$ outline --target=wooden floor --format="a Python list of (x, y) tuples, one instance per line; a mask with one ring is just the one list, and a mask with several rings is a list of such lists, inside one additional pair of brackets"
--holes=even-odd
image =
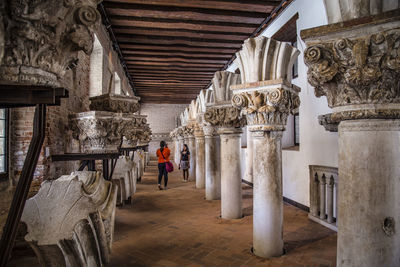
[(204, 196), (204, 190), (194, 188), (194, 182), (183, 183), (178, 172), (174, 171), (170, 177), (169, 190), (158, 191), (156, 182), (157, 166), (149, 166), (142, 180), (138, 185), (137, 193), (133, 198), (133, 204), (117, 209), (116, 216), (115, 233), (111, 261), (107, 266), (117, 267), (128, 266), (273, 266), (336, 266), (336, 233), (320, 225), (309, 220), (306, 212), (287, 204), (284, 207), (284, 238), (286, 254), (280, 257), (266, 260), (255, 256), (251, 253), (252, 239), (252, 188), (243, 185), (243, 204), (244, 218), (236, 220), (223, 220), (219, 218), (220, 212), (220, 201), (205, 201)]

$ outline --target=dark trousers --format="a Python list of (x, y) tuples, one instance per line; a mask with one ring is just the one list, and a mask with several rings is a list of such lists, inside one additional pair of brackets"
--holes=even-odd
[(163, 175), (164, 177), (164, 186), (167, 186), (168, 180), (168, 174), (166, 170), (166, 164), (164, 163), (158, 163), (158, 168), (159, 172), (158, 179), (158, 184), (161, 184), (162, 178)]

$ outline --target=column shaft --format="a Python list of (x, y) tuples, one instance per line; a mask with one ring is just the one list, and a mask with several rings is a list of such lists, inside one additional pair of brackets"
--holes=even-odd
[(220, 130), (221, 152), (221, 217), (224, 219), (237, 219), (242, 217), (242, 197), (241, 176), (240, 165), (241, 133), (241, 129), (228, 129), (230, 128)]
[(394, 227), (399, 227), (400, 219), (399, 191), (400, 185), (400, 120), (385, 120), (374, 120), (342, 121), (339, 125), (339, 182), (338, 233), (337, 266), (362, 266), (366, 267), (379, 266), (400, 266), (400, 231)]
[(253, 177), (254, 181), (253, 198), (253, 248), (255, 255), (267, 258), (282, 255), (283, 251), (283, 207), (282, 184), (281, 142), (282, 132), (276, 131), (266, 132), (258, 131), (252, 133), (254, 147), (253, 160)]
[(195, 181), (196, 177), (196, 147), (195, 140), (194, 136), (189, 136), (188, 139), (188, 145), (190, 153), (190, 160), (189, 177), (189, 181)]
[(204, 135), (200, 136), (196, 136), (195, 140), (196, 142), (196, 188), (201, 189), (205, 188), (205, 139)]
[(221, 195), (220, 157), (220, 140), (219, 136), (205, 136), (205, 161), (206, 181), (205, 185), (206, 189), (206, 200), (215, 200), (220, 199)]
[(249, 127), (246, 127), (247, 135), (247, 143), (245, 164), (246, 164), (245, 169), (245, 175), (244, 180), (245, 180), (251, 183), (253, 182), (253, 146), (252, 135), (250, 131), (249, 132)]

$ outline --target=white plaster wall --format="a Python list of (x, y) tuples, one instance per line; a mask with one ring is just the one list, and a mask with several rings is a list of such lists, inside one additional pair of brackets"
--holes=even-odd
[(177, 127), (176, 123), (176, 119), (183, 111), (188, 105), (186, 104), (164, 104), (145, 103), (141, 104), (140, 115), (148, 115), (147, 120), (150, 125), (152, 132), (152, 140), (149, 145), (149, 155), (154, 160), (156, 151), (159, 147), (160, 140), (163, 140), (167, 142), (168, 146), (171, 150), (171, 154), (173, 155), (174, 144), (173, 143), (169, 136), (169, 134), (173, 129)]
[[(307, 68), (304, 63), (303, 58), (303, 53), (305, 48), (305, 44), (300, 38), (300, 31), (305, 29), (327, 24), (326, 14), (323, 0), (294, 0), (280, 16), (261, 34), (265, 36), (270, 37), (276, 32), (291, 18), (297, 13), (300, 15), (297, 21), (298, 48), (301, 52), (299, 58), (298, 77), (292, 82), (301, 88), (300, 98), (301, 102), (299, 111), (300, 117), (300, 146), (299, 151), (283, 150), (283, 195), (288, 198), (307, 206), (309, 206), (309, 165), (324, 165), (338, 167), (338, 134), (334, 133), (326, 132), (323, 127), (319, 125), (317, 119), (318, 115), (331, 112), (325, 97), (319, 98), (315, 97), (313, 87), (307, 83)], [(290, 141), (288, 137), (291, 133), (285, 133), (283, 140), (284, 147), (288, 145)], [(238, 67), (233, 64), (227, 69), (232, 72)], [(288, 123), (294, 124), (290, 120)], [(245, 163), (244, 159), (241, 163)]]

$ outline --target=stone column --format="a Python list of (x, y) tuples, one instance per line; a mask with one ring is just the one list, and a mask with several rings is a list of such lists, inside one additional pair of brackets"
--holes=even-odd
[(179, 165), (180, 159), (180, 154), (183, 148), (184, 141), (184, 137), (182, 131), (180, 131), (180, 134), (178, 136), (178, 144), (177, 157), (177, 161)]
[(244, 84), (231, 86), (233, 91), (232, 104), (241, 109), (241, 112), (247, 116), (247, 123), (253, 139), (253, 182), (254, 186), (253, 197), (253, 250), (256, 255), (262, 257), (272, 257), (281, 255), (283, 251), (283, 216), (281, 143), (282, 133), (284, 131), (288, 115), (299, 107), (300, 101), (298, 96), (299, 88), (291, 84), (291, 70), (293, 63), (300, 52), (290, 45), (261, 36), (246, 40), (241, 51), (237, 55), (238, 62)]
[(245, 154), (246, 155), (245, 160), (245, 166), (246, 164), (245, 171), (245, 175), (244, 180), (249, 181), (247, 182), (253, 183), (253, 146), (252, 135), (248, 127), (247, 126), (246, 132), (247, 130), (247, 146)]
[(205, 190), (205, 195), (207, 200), (216, 200), (221, 198), (221, 182), (220, 159), (220, 140), (219, 136), (216, 132), (215, 127), (211, 126), (204, 126), (203, 129), (205, 137), (205, 169), (206, 173)]
[(196, 148), (196, 188), (201, 189), (205, 188), (205, 137), (202, 128), (198, 127), (196, 127), (194, 134), (195, 134)]
[(190, 157), (189, 160), (190, 164), (189, 173), (189, 181), (195, 181), (196, 179), (196, 147), (195, 138), (193, 134), (189, 134), (191, 135), (188, 135), (188, 145), (190, 153)]
[(206, 111), (204, 115), (204, 120), (211, 125), (218, 127), (218, 133), (220, 136), (220, 142), (221, 193), (221, 217), (224, 219), (237, 219), (242, 217), (242, 199), (240, 161), (240, 139), (242, 131), (241, 129), (245, 124), (245, 120), (240, 114), (240, 110), (232, 106), (231, 101), (232, 91), (231, 93), (229, 86), (240, 83), (240, 75), (226, 71), (217, 71), (212, 80), (214, 92), (214, 101), (210, 105), (206, 107)]
[(339, 138), (339, 160), (338, 223), (337, 266), (399, 266), (400, 244), (400, 233), (397, 228), (400, 221), (400, 204), (398, 194), (400, 171), (400, 93), (399, 89), (400, 69), (399, 37), (400, 33), (400, 11), (367, 17), (363, 20), (357, 19), (337, 24), (324, 26), (303, 31), (302, 36), (308, 46), (303, 56), (308, 69), (308, 80), (315, 88), (316, 96), (327, 96), (328, 104), (334, 112), (329, 115), (330, 122), (338, 124)]
[(241, 136), (242, 132), (241, 128), (226, 128), (224, 127), (219, 129), (221, 145), (221, 217), (224, 219), (237, 219), (242, 217), (242, 189), (240, 165)]

